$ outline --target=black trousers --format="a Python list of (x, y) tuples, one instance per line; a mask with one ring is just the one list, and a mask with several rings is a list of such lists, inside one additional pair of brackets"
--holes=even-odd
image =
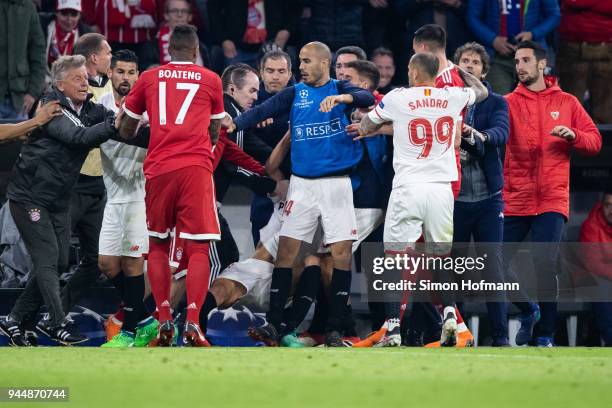
[(68, 211), (51, 212), (44, 208), (34, 205), (20, 204), (10, 200), (9, 205), (11, 214), (33, 262), (33, 270), (24, 291), (18, 299), (10, 313), (11, 317), (18, 321), (22, 321), (26, 317), (33, 319), (40, 308), (43, 304), (47, 306), (52, 326), (58, 326), (66, 318), (60, 297), (60, 274), (66, 269), (68, 261), (68, 252), (70, 233)]
[(221, 237), (221, 241), (211, 241), (209, 250), (210, 274), (209, 287), (211, 287), (213, 282), (220, 274), (220, 273), (232, 263), (239, 261), (239, 252), (238, 248), (227, 221), (222, 215), (220, 211), (218, 211), (218, 216), (220, 227)]
[(65, 311), (68, 312), (91, 286), (96, 282), (100, 274), (98, 263), (99, 239), (106, 201), (106, 196), (92, 195), (73, 193), (71, 200), (70, 218), (71, 230), (78, 235), (81, 252), (81, 256), (78, 268), (70, 278), (61, 293), (62, 304)]

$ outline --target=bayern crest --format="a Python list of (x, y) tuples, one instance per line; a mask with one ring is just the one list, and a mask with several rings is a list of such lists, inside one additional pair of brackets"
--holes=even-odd
[(28, 211), (29, 216), (31, 221), (33, 222), (37, 222), (40, 220), (41, 216), (41, 214), (40, 209), (36, 208), (33, 208)]

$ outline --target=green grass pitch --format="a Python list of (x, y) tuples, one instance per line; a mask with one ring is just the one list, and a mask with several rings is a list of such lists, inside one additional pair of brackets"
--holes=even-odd
[(69, 403), (0, 403), (1, 407), (49, 406), (98, 407), (379, 407), (516, 407), (612, 407), (612, 349), (557, 348), (553, 349), (520, 348), (506, 349), (479, 348), (475, 349), (281, 349), (259, 348), (163, 349), (102, 349), (74, 348), (0, 349), (0, 387), (15, 386), (69, 386), (70, 398)]

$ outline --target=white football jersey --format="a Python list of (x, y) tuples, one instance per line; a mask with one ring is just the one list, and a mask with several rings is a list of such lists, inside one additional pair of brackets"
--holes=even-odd
[[(130, 145), (114, 140), (109, 140), (101, 144), (101, 158), (104, 182), (107, 192), (107, 203), (125, 203), (144, 200), (144, 188), (145, 180), (143, 170), (143, 164), (147, 150), (139, 147)], [(101, 96), (98, 102), (107, 108), (117, 113), (119, 109), (116, 105), (113, 93), (111, 92)]]
[(450, 88), (440, 89), (432, 87), (397, 88), (388, 93), (368, 116), (374, 123), (393, 122), (393, 139), (394, 155), (393, 164), (395, 172), (393, 183), (394, 188), (405, 184), (429, 182), (449, 182), (456, 181), (458, 176), (454, 145), (456, 128), (461, 125), (461, 113), (466, 106), (474, 103), (476, 97), (474, 91), (468, 88)]

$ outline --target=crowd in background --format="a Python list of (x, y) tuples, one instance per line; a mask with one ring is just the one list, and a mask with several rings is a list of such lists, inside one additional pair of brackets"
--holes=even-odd
[(609, 79), (612, 72), (612, 4), (606, 1), (586, 0), (534, 0), (527, 2), (519, 0), (298, 0), (290, 1), (266, 0), (61, 0), (30, 0), (0, 0), (0, 62), (0, 99), (0, 119), (20, 119), (29, 110), (45, 86), (45, 75), (50, 65), (58, 56), (71, 53), (73, 45), (80, 35), (93, 31), (103, 33), (113, 49), (131, 49), (138, 55), (141, 69), (169, 62), (168, 45), (169, 32), (178, 24), (190, 22), (197, 27), (200, 39), (200, 63), (219, 73), (230, 64), (244, 62), (254, 66), (265, 51), (278, 48), (287, 51), (293, 59), (294, 73), (298, 74), (297, 51), (305, 43), (314, 40), (325, 42), (334, 52), (345, 46), (360, 46), (381, 69), (381, 91), (407, 83), (406, 65), (412, 53), (411, 43), (415, 29), (432, 22), (441, 25), (448, 33), (447, 56), (452, 57), (457, 47), (473, 39), (485, 46), (491, 58), (491, 68), (488, 78), (494, 91), (505, 94), (513, 90), (516, 82), (512, 52), (520, 40), (535, 40), (548, 49), (549, 65), (560, 78), (562, 88), (581, 99), (587, 98), (595, 123), (612, 123), (612, 91)]

